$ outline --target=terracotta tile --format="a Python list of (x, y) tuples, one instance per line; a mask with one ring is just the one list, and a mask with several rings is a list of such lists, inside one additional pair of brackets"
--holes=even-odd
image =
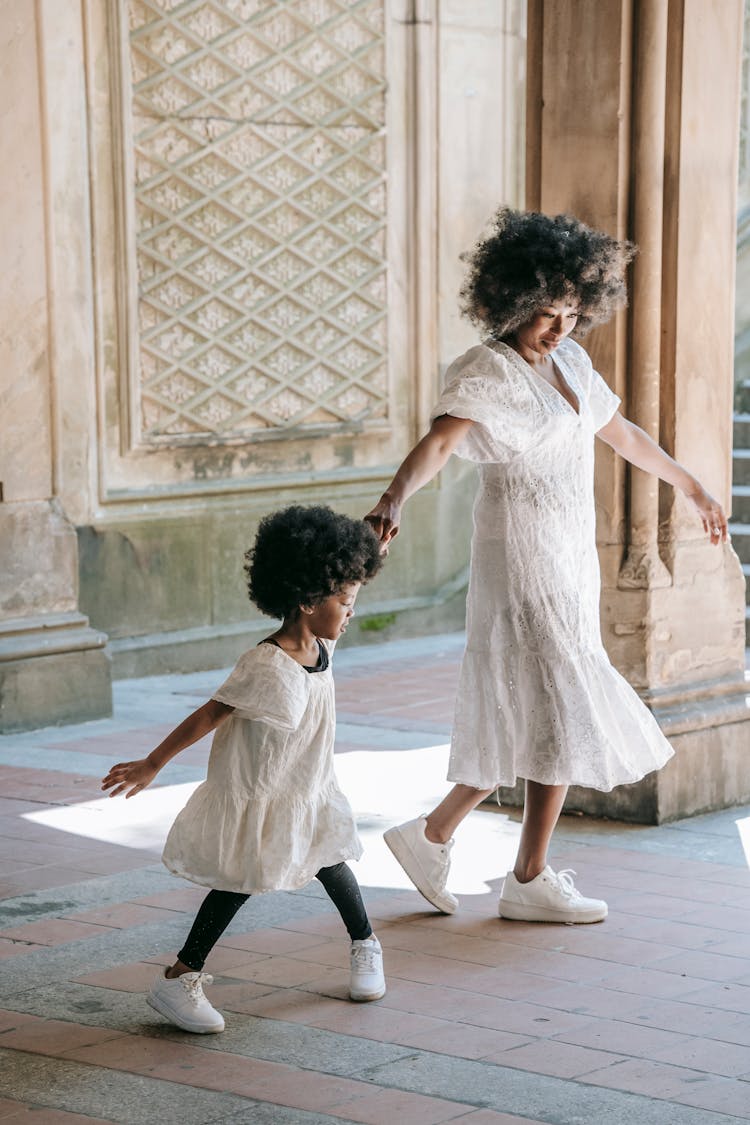
[(241, 1009), (248, 1014), (299, 1023), (315, 1023), (317, 1017), (331, 1010), (338, 1003), (326, 997), (294, 989), (280, 989), (250, 1001)]
[(326, 943), (323, 938), (293, 931), (284, 929), (266, 929), (253, 931), (243, 934), (239, 933), (227, 935), (222, 938), (218, 946), (239, 950), (247, 950), (251, 952), (268, 954), (281, 953), (285, 954), (315, 947)]
[(624, 1056), (599, 1050), (594, 1050), (563, 1042), (546, 1040), (503, 1051), (490, 1053), (482, 1060), (502, 1066), (507, 1066), (526, 1070), (536, 1074), (543, 1074), (563, 1078), (573, 1078), (593, 1070), (598, 1070), (614, 1063), (623, 1061)]
[(168, 891), (163, 894), (139, 898), (132, 901), (137, 905), (151, 906), (180, 913), (195, 913), (208, 893), (207, 888), (185, 887), (172, 891)]
[(87, 923), (100, 927), (122, 929), (161, 921), (174, 918), (174, 912), (134, 903), (119, 903), (93, 910), (64, 915), (66, 919), (77, 922)]
[(0, 1033), (18, 1028), (25, 1024), (37, 1022), (37, 1018), (23, 1013), (18, 1013), (13, 1011), (2, 1009), (0, 1012)]
[[(657, 998), (672, 999), (695, 994), (696, 990), (703, 987), (703, 983), (693, 978), (682, 977), (673, 973), (667, 973), (654, 969), (631, 966), (620, 966), (612, 975), (601, 980), (600, 987), (611, 991), (637, 995), (649, 999)], [(621, 1002), (615, 999), (614, 1003), (618, 1004)]]
[(125, 1072), (139, 1074), (207, 1089), (234, 1090), (253, 1072), (259, 1068), (262, 1075), (265, 1064), (240, 1056), (235, 1056), (219, 1051), (201, 1048), (189, 1043), (147, 1037), (125, 1036), (116, 1041), (90, 1046), (82, 1046), (65, 1052), (65, 1058)]
[[(456, 1058), (494, 1060), (495, 1055), (502, 1056), (512, 1048), (521, 1046), (528, 1042), (528, 1038), (489, 1028), (475, 1027), (465, 1024), (455, 1024), (446, 1020), (441, 1027), (405, 1037), (402, 1031), (398, 1030), (399, 1041), (405, 1045), (451, 1056)], [(549, 1045), (545, 1039), (544, 1044)]]
[(750, 958), (730, 957), (703, 951), (692, 950), (681, 952), (652, 963), (652, 967), (664, 972), (673, 972), (704, 980), (725, 981), (738, 980), (750, 971)]
[[(229, 975), (237, 967), (249, 965), (253, 960), (252, 955), (248, 955), (245, 950), (223, 947), (219, 944), (211, 952), (205, 966), (205, 971), (214, 975), (225, 973)], [(181, 943), (177, 943), (177, 948), (146, 958), (149, 963), (165, 966), (174, 964)]]
[(743, 1120), (748, 1120), (748, 1082), (704, 1075), (701, 1084), (690, 1084), (680, 1093), (673, 1095), (675, 1101), (716, 1114), (733, 1115)]
[(687, 1003), (741, 1013), (750, 1014), (750, 986), (734, 983), (713, 983), (701, 987), (696, 991), (691, 992), (685, 999)]
[(152, 963), (141, 962), (130, 964), (125, 964), (112, 969), (102, 970), (74, 978), (75, 983), (86, 984), (128, 993), (138, 993), (147, 991), (158, 974), (158, 967)]
[[(750, 1075), (750, 1046), (718, 1041), (705, 1038), (693, 1038), (688, 1043), (675, 1047), (655, 1051), (653, 1055), (654, 1061), (659, 1061), (727, 1077), (737, 1077)], [(750, 1110), (750, 1097), (747, 1105)]]
[(0, 938), (0, 959), (1, 959), (36, 951), (48, 947), (24, 941), (13, 941), (4, 938)]
[(0, 936), (13, 940), (24, 940), (45, 946), (56, 946), (98, 935), (109, 928), (61, 918), (49, 918), (10, 929), (0, 931)]
[(241, 1012), (245, 1011), (246, 1005), (253, 999), (267, 995), (275, 990), (275, 986), (257, 984), (250, 981), (235, 982), (214, 979), (213, 983), (206, 986), (206, 993), (212, 1004), (220, 1010), (237, 1011)]
[(639, 1094), (658, 1099), (677, 1099), (685, 1090), (687, 1084), (695, 1084), (705, 1082), (706, 1076), (697, 1071), (656, 1062), (646, 1059), (631, 1059), (590, 1072), (586, 1076), (586, 1083)]
[(57, 1057), (61, 1057), (74, 1047), (122, 1040), (123, 1034), (115, 1030), (86, 1026), (64, 1021), (37, 1019), (32, 1019), (22, 1023), (14, 1030), (5, 1031), (0, 1037), (0, 1046), (7, 1048)]
[(389, 1089), (378, 1089), (365, 1094), (353, 1101), (326, 1106), (326, 1113), (369, 1125), (383, 1125), (385, 1121), (407, 1122), (411, 1125), (433, 1125), (465, 1115), (465, 1105), (415, 1093)]
[(594, 1021), (590, 1021), (587, 1025), (561, 1031), (555, 1038), (564, 1042), (597, 1050), (620, 1054), (628, 1057), (651, 1058), (656, 1051), (683, 1046), (691, 1042), (687, 1036), (653, 1027), (643, 1027), (635, 1024), (613, 1020), (598, 1019)]
[(253, 982), (260, 985), (272, 985), (276, 987), (297, 987), (316, 979), (320, 974), (320, 967), (310, 962), (305, 962), (281, 956), (275, 957), (247, 954), (251, 962), (225, 971), (225, 975)]

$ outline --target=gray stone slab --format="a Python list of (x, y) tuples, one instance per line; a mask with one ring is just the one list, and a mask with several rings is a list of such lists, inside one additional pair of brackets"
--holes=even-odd
[[(266, 1019), (239, 1013), (225, 1012), (226, 1030), (221, 1035), (200, 1037), (201, 1048), (287, 1064), (326, 1073), (355, 1078), (371, 1067), (411, 1057), (414, 1052), (404, 1047), (328, 1031), (282, 1020)], [(142, 993), (127, 993), (74, 982), (63, 981), (18, 993), (12, 999), (10, 1010), (31, 1015), (179, 1042), (195, 1042), (195, 1038), (172, 1027), (148, 1007)]]
[(221, 1093), (69, 1061), (40, 1056), (25, 1052), (0, 1049), (0, 1095), (17, 1100), (105, 1119), (121, 1125), (210, 1125), (230, 1120), (243, 1120), (238, 1116), (259, 1104), (237, 1095)]
[(452, 1100), (477, 1108), (486, 1108), (527, 1117), (554, 1125), (591, 1125), (596, 1122), (611, 1125), (704, 1125), (736, 1125), (737, 1117), (634, 1094), (587, 1085), (584, 1081), (560, 1079), (480, 1062), (421, 1052), (414, 1054), (407, 1060), (371, 1068), (363, 1077), (379, 1085)]

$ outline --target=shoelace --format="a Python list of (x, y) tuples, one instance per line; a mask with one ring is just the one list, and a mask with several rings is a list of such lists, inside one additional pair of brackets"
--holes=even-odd
[(185, 991), (193, 1006), (197, 1006), (201, 1001), (205, 999), (203, 992), (203, 983), (209, 985), (214, 982), (211, 974), (199, 973), (194, 976), (191, 974), (182, 974), (180, 978), (181, 983)]
[(358, 969), (364, 969), (368, 971), (374, 972), (376, 968), (376, 950), (371, 946), (365, 946), (361, 945), (352, 947), (352, 959)]
[(582, 897), (574, 884), (572, 877), (576, 875), (575, 869), (564, 869), (556, 873), (556, 879), (558, 887), (562, 894), (567, 898), (573, 900), (578, 899)]

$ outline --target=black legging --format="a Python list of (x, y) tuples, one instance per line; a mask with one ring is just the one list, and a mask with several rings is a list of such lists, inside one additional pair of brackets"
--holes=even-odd
[[(201, 971), (208, 955), (238, 911), (251, 895), (218, 890), (211, 890), (202, 903), (184, 946), (177, 956), (180, 961), (194, 971)], [(356, 878), (345, 862), (333, 866), (320, 869), (316, 875), (339, 912), (352, 941), (367, 939), (372, 932)]]

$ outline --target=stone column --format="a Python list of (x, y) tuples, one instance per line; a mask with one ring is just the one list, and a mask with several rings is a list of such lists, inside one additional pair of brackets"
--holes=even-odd
[(37, 22), (42, 7), (23, 0), (3, 0), (0, 19), (4, 93), (0, 115), (0, 166), (4, 171), (0, 223), (5, 243), (0, 281), (0, 372), (0, 661), (0, 732), (106, 715), (111, 712), (111, 688), (105, 636), (91, 629), (78, 608), (78, 565), (76, 533), (58, 501), (59, 407), (56, 400), (55, 333), (64, 333), (66, 326), (53, 324), (50, 258), (53, 236), (49, 223), (45, 154), (45, 109)]
[[(623, 411), (684, 464), (729, 508), (730, 494), (735, 227), (742, 1), (732, 0), (531, 0), (529, 7), (527, 205), (551, 213), (566, 211), (641, 246), (631, 277), (629, 309), (586, 341), (595, 364), (623, 399)], [(597, 475), (598, 531), (603, 580), (602, 629), (609, 655), (654, 712), (677, 753), (662, 772), (608, 794), (572, 789), (568, 806), (649, 823), (750, 800), (750, 689), (745, 678), (743, 574), (732, 546), (711, 547), (686, 499), (600, 448)]]

